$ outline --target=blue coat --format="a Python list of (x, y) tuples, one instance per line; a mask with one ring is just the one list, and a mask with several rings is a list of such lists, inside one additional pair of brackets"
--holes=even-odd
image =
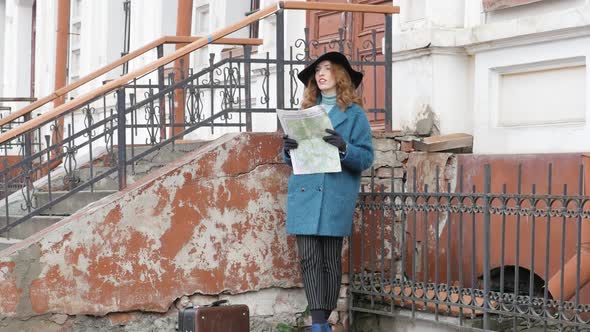
[[(336, 236), (347, 236), (351, 234), (353, 215), (359, 191), (361, 173), (372, 165), (374, 157), (370, 125), (363, 109), (358, 104), (351, 104), (344, 113), (337, 106), (329, 113), (329, 117), (335, 130), (340, 134), (347, 143), (347, 150), (345, 155), (341, 157), (342, 171), (337, 173), (325, 173), (298, 175), (292, 174), (289, 179), (287, 205), (287, 230), (288, 234), (307, 235)], [(283, 150), (283, 157), (286, 163), (291, 165), (290, 157)]]

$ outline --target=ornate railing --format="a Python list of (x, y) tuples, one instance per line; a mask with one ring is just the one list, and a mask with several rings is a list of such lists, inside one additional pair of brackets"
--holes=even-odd
[[(435, 187), (418, 187), (416, 179), (416, 169), (408, 169), (407, 181), (396, 191), (387, 189), (373, 181), (369, 190), (362, 191), (358, 206), (362, 221), (357, 225), (350, 258), (351, 284), (351, 311), (393, 315), (406, 308), (416, 318), (416, 312), (428, 312), (438, 321), (440, 315), (456, 317), (458, 325), (501, 331), (590, 331), (590, 306), (588, 264), (588, 243), (590, 227), (590, 196), (584, 196), (584, 170), (581, 164), (575, 187), (552, 188), (553, 166), (549, 164), (545, 189), (533, 184), (529, 189), (522, 186), (523, 173), (519, 166), (514, 192), (507, 192), (505, 183), (501, 192), (491, 192), (493, 169), (487, 164), (482, 188), (464, 186), (464, 180), (474, 177), (474, 170), (464, 171), (459, 165), (456, 185), (447, 179), (436, 168)], [(392, 177), (390, 188), (399, 188), (395, 183)]]
[[(7, 144), (3, 146), (3, 151), (0, 151), (0, 168), (5, 168), (21, 160), (24, 153), (25, 146), (24, 142), (17, 141), (16, 144)], [(0, 122), (5, 121), (4, 119), (12, 115), (14, 107), (23, 103), (34, 103), (37, 99), (33, 97), (0, 97)], [(0, 134), (6, 132), (31, 119), (31, 113), (16, 118), (12, 121), (6, 121), (4, 126), (0, 126)], [(24, 183), (20, 182), (16, 182), (0, 188), (0, 198), (4, 198), (5, 196), (22, 189)], [(26, 147), (30, 149), (40, 148), (39, 141), (34, 142), (28, 142), (32, 146)]]

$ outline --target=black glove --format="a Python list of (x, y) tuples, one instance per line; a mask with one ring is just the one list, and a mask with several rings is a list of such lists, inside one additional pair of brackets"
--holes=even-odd
[(288, 135), (284, 135), (283, 138), (283, 148), (288, 154), (289, 152), (289, 150), (296, 149), (298, 146), (298, 144), (296, 140), (288, 137)]
[(346, 143), (340, 134), (334, 130), (330, 129), (325, 129), (325, 131), (331, 135), (323, 137), (323, 140), (328, 143), (337, 147), (340, 152), (345, 152), (346, 150)]

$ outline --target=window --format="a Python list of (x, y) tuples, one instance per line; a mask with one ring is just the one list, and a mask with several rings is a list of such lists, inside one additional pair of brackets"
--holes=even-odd
[[(80, 77), (81, 44), (82, 23), (81, 19), (83, 0), (75, 0), (71, 2), (71, 11), (70, 34), (69, 43), (70, 47), (68, 63), (68, 75), (69, 83), (77, 81)], [(69, 98), (75, 98), (77, 94), (76, 90), (69, 93)]]
[[(209, 26), (210, 22), (210, 17), (209, 4), (205, 4), (199, 6), (195, 8), (195, 12), (193, 24), (193, 35), (198, 36), (207, 36), (210, 30)], [(209, 48), (210, 47), (206, 46), (201, 49), (196, 51), (192, 57), (193, 65), (195, 68), (204, 66), (208, 65), (208, 58)]]
[(72, 3), (72, 7), (71, 12), (72, 20), (79, 20), (81, 15), (81, 12), (82, 0), (74, 0)]
[(71, 25), (70, 37), (71, 45), (72, 46), (70, 46), (72, 50), (79, 50), (80, 46), (81, 21), (80, 23), (79, 21)]
[(205, 6), (198, 7), (196, 11), (196, 20), (195, 25), (196, 33), (201, 35), (206, 34), (209, 32), (209, 5), (203, 5)]

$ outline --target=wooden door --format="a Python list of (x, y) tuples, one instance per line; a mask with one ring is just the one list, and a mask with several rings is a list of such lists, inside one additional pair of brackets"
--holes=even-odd
[[(341, 12), (331, 11), (307, 11), (307, 26), (309, 29), (309, 40), (313, 41), (310, 45), (310, 56), (313, 59), (322, 54), (331, 51), (340, 51), (339, 46), (335, 41), (339, 40), (342, 34), (343, 39), (350, 42), (350, 38), (346, 35), (351, 23), (351, 16)], [(348, 0), (308, 0), (311, 2), (325, 2), (348, 3)], [(343, 31), (339, 31), (342, 27)]]
[[(385, 18), (383, 14), (361, 13), (346, 13), (330, 11), (307, 11), (307, 25), (309, 29), (309, 40), (317, 40), (317, 48), (310, 44), (310, 53), (313, 58), (328, 51), (341, 51), (349, 57), (354, 62), (384, 62), (382, 51), (382, 39), (384, 35), (384, 22)], [(363, 103), (373, 130), (384, 130), (384, 113), (374, 113), (372, 110), (382, 110), (385, 106), (385, 73), (383, 65), (360, 64), (354, 65), (355, 69), (364, 72), (363, 82), (358, 92), (363, 96)], [(392, 0), (307, 0), (317, 2), (333, 2), (366, 4), (391, 5)]]

